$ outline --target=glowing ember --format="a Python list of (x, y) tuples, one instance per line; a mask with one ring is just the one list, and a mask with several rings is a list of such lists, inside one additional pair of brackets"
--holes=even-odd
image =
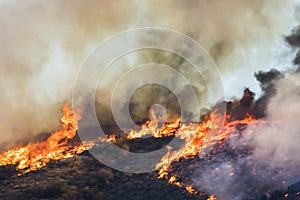
[(206, 200), (217, 200), (214, 195), (212, 195)]
[(56, 160), (71, 157), (84, 151), (89, 147), (93, 146), (93, 143), (89, 143), (73, 145), (68, 145), (68, 141), (74, 137), (78, 128), (78, 120), (80, 119), (80, 115), (76, 112), (70, 109), (70, 107), (66, 102), (62, 109), (63, 115), (60, 119), (61, 125), (61, 130), (52, 133), (46, 141), (35, 143), (30, 143), (23, 147), (19, 147), (15, 148), (3, 153), (0, 157), (0, 165), (17, 164), (17, 170), (24, 170), (23, 173), (25, 173), (36, 170), (45, 166), (51, 160)]

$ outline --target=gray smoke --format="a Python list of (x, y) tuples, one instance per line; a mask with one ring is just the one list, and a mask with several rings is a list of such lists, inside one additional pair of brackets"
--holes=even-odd
[[(294, 14), (295, 1), (244, 1), (232, 0), (224, 2), (220, 1), (155, 1), (106, 1), (60, 1), (42, 2), (35, 0), (23, 2), (16, 0), (10, 1), (0, 1), (1, 49), (1, 69), (0, 77), (2, 93), (0, 98), (1, 118), (0, 122), (1, 132), (1, 141), (7, 141), (29, 136), (42, 131), (51, 131), (58, 128), (59, 109), (64, 101), (70, 101), (73, 83), (81, 63), (95, 45), (112, 35), (131, 28), (149, 26), (159, 26), (174, 29), (184, 33), (194, 38), (204, 46), (215, 60), (222, 73), (227, 96), (233, 96), (245, 85), (240, 82), (251, 85), (253, 81), (252, 77), (242, 74), (251, 74), (257, 68), (268, 66), (279, 63), (279, 67), (286, 67), (291, 54), (282, 54), (291, 52), (281, 43), (282, 35), (288, 33), (297, 21)], [(129, 57), (111, 77), (111, 80), (107, 86), (108, 92), (113, 86), (115, 75), (136, 62)], [(102, 112), (109, 111), (107, 97), (101, 97)], [(195, 86), (200, 94), (206, 98), (205, 88), (199, 88), (199, 84)], [(172, 64), (180, 69), (180, 61), (175, 59)], [(149, 53), (150, 58), (154, 58), (155, 53)], [(183, 73), (191, 74), (191, 70)], [(163, 60), (163, 56), (157, 60)], [(241, 81), (236, 79), (242, 77)]]
[[(250, 135), (241, 135), (230, 140), (225, 154), (216, 155), (215, 161), (208, 161), (209, 165), (199, 165), (199, 170), (192, 175), (194, 182), (198, 189), (216, 195), (218, 199), (237, 199), (235, 200), (260, 198), (264, 195), (268, 196), (276, 190), (280, 190), (287, 189), (288, 186), (300, 180), (299, 167), (300, 169), (300, 159), (298, 153), (300, 149), (299, 145), (300, 139), (299, 135), (300, 131), (299, 118), (300, 114), (300, 81), (300, 75), (296, 73), (290, 73), (284, 78), (278, 79), (278, 76), (273, 76), (274, 79), (269, 79), (270, 84), (264, 83), (267, 85), (274, 84), (274, 88), (267, 90), (269, 93), (265, 94), (268, 98), (265, 118), (269, 124), (261, 124), (255, 128), (250, 125), (246, 128), (254, 132)], [(274, 70), (268, 74), (277, 74)], [(234, 149), (232, 153), (230, 149)], [(247, 153), (243, 152), (243, 148)]]
[(92, 48), (105, 37), (123, 30), (129, 28), (129, 22), (136, 18), (135, 14), (130, 11), (136, 7), (133, 5), (129, 5), (125, 2), (121, 1), (110, 2), (106, 1), (61, 1), (43, 2), (32, 0), (26, 2), (14, 1), (1, 1), (0, 6), (0, 19), (1, 33), (0, 42), (1, 46), (0, 61), (1, 65), (0, 72), (1, 89), (2, 93), (0, 99), (1, 117), (0, 121), (1, 135), (0, 141), (9, 141), (26, 137), (33, 135), (42, 131), (52, 131), (58, 128), (60, 115), (58, 111), (62, 106), (64, 101), (70, 101), (72, 93), (72, 85), (79, 66)]
[[(141, 5), (145, 4), (149, 7), (143, 15), (142, 22), (145, 26), (160, 26), (178, 30), (194, 38), (207, 49), (221, 71), (227, 97), (238, 96), (243, 86), (251, 87), (259, 96), (261, 90), (252, 75), (255, 71), (262, 70), (268, 70), (275, 67), (278, 69), (284, 69), (290, 66), (294, 57), (294, 53), (283, 40), (283, 35), (288, 35), (292, 29), (296, 26), (299, 19), (296, 11), (299, 0), (284, 1), (277, 0), (273, 1), (263, 0), (246, 1), (232, 0), (227, 1), (193, 0), (186, 2), (178, 0), (169, 0), (163, 1), (156, 0), (146, 3), (141, 1)], [(237, 77), (243, 77), (238, 80)]]

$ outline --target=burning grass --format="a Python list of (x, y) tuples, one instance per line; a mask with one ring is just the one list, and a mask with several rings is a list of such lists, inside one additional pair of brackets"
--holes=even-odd
[[(194, 158), (205, 151), (207, 148), (211, 148), (212, 152), (217, 151), (214, 147), (216, 140), (218, 145), (223, 145), (222, 141), (226, 141), (241, 135), (251, 135), (256, 127), (260, 124), (264, 124), (268, 121), (253, 118), (252, 116), (248, 115), (243, 120), (231, 120), (230, 116), (228, 115), (223, 126), (219, 127), (215, 126), (213, 122), (221, 120), (222, 116), (217, 112), (213, 112), (205, 118), (205, 120), (199, 123), (181, 123), (179, 118), (173, 123), (165, 124), (159, 128), (155, 117), (152, 117), (152, 121), (145, 122), (140, 130), (130, 130), (125, 140), (133, 140), (150, 134), (153, 138), (159, 138), (167, 136), (174, 136), (184, 141), (183, 145), (178, 149), (174, 150), (170, 147), (168, 152), (162, 157), (160, 162), (156, 166), (158, 173), (158, 178), (162, 178), (167, 179), (168, 183), (172, 184), (185, 189), (192, 194), (200, 193), (190, 184), (181, 178), (171, 167), (172, 163), (185, 159)], [(16, 169), (20, 171), (19, 175), (45, 167), (50, 160), (57, 160), (72, 157), (89, 149), (101, 142), (111, 142), (115, 143), (122, 142), (117, 139), (117, 135), (110, 135), (106, 140), (88, 141), (75, 144), (68, 142), (74, 138), (78, 129), (78, 120), (80, 120), (80, 115), (75, 111), (70, 109), (69, 104), (64, 104), (62, 111), (63, 114), (60, 120), (61, 124), (61, 130), (52, 133), (45, 141), (32, 143), (22, 147), (16, 147), (1, 154), (0, 157), (0, 166), (13, 164), (17, 165)], [(252, 129), (242, 128), (246, 126), (251, 126)], [(210, 196), (209, 199), (216, 199), (215, 196)], [(233, 176), (234, 174), (229, 175)]]
[(7, 151), (0, 155), (0, 166), (6, 165), (17, 164), (17, 170), (19, 170), (23, 173), (25, 173), (39, 169), (46, 166), (50, 160), (59, 160), (59, 159), (71, 157), (77, 154), (81, 153), (87, 149), (83, 144), (78, 144), (74, 145), (68, 144), (68, 141), (75, 137), (78, 126), (78, 120), (80, 119), (80, 115), (75, 111), (70, 109), (69, 105), (65, 103), (62, 109), (63, 115), (60, 119), (61, 125), (61, 130), (52, 133), (45, 141), (34, 143), (29, 143), (28, 145), (21, 147), (16, 147), (12, 149)]

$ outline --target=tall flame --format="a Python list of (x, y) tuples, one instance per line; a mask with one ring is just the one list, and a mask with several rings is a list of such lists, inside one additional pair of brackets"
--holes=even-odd
[[(194, 157), (199, 153), (203, 153), (205, 149), (214, 145), (214, 142), (226, 139), (237, 136), (234, 132), (236, 125), (243, 124), (251, 125), (255, 126), (260, 123), (266, 123), (266, 120), (258, 120), (249, 115), (245, 119), (241, 120), (229, 121), (230, 115), (226, 116), (226, 120), (223, 127), (218, 127), (214, 124), (220, 124), (218, 123), (212, 123), (222, 119), (222, 117), (216, 112), (212, 112), (206, 119), (206, 120), (200, 123), (181, 123), (179, 118), (174, 123), (166, 124), (160, 128), (157, 127), (157, 123), (153, 123), (147, 122), (143, 125), (141, 130), (131, 130), (126, 138), (133, 139), (137, 138), (142, 137), (149, 134), (156, 138), (173, 135), (185, 141), (184, 145), (179, 149), (173, 152), (171, 147), (168, 147), (169, 150), (167, 154), (164, 155), (159, 163), (157, 163), (156, 168), (158, 171), (158, 178), (164, 178), (168, 180), (168, 183), (176, 185), (176, 186), (185, 188), (188, 192), (192, 194), (196, 194), (197, 192), (191, 185), (180, 182), (175, 175), (169, 177), (170, 169), (172, 162), (177, 161), (183, 158)], [(250, 130), (243, 133), (244, 134), (251, 134)], [(211, 131), (216, 133), (214, 134), (207, 134)], [(215, 199), (215, 197), (211, 195), (210, 199)]]
[(56, 160), (71, 157), (87, 149), (82, 144), (78, 144), (74, 146), (68, 145), (68, 141), (74, 137), (78, 128), (78, 120), (80, 119), (80, 115), (75, 111), (70, 109), (70, 107), (66, 102), (62, 108), (63, 116), (60, 118), (61, 130), (54, 132), (48, 137), (46, 141), (34, 143), (30, 143), (23, 147), (17, 147), (6, 152), (0, 155), (0, 166), (12, 164), (17, 164), (17, 170), (24, 170), (23, 173), (25, 173), (39, 169), (45, 166), (51, 160)]
[[(158, 173), (158, 178), (164, 178), (168, 180), (168, 183), (184, 188), (191, 194), (197, 194), (197, 191), (190, 185), (179, 181), (178, 177), (175, 175), (170, 176), (170, 167), (173, 162), (183, 158), (193, 157), (202, 152), (208, 147), (214, 146), (214, 142), (230, 138), (235, 136), (234, 131), (238, 124), (256, 125), (260, 123), (266, 123), (266, 121), (254, 119), (253, 117), (249, 116), (242, 120), (229, 121), (230, 116), (227, 116), (223, 127), (216, 127), (213, 122), (223, 119), (217, 112), (211, 113), (206, 119), (200, 123), (182, 123), (178, 118), (175, 122), (165, 124), (161, 127), (158, 127), (158, 122), (154, 111), (150, 110), (151, 120), (142, 125), (141, 130), (130, 130), (127, 139), (130, 140), (142, 137), (149, 134), (157, 138), (168, 136), (174, 136), (186, 141), (180, 149), (173, 151), (171, 147), (168, 147), (169, 151), (162, 157), (160, 162), (156, 166)], [(56, 160), (71, 157), (93, 147), (98, 142), (118, 142), (116, 135), (111, 135), (107, 138), (96, 141), (88, 141), (77, 144), (69, 144), (68, 141), (75, 137), (78, 127), (78, 120), (80, 120), (80, 115), (75, 111), (70, 109), (69, 105), (65, 103), (62, 109), (63, 115), (60, 119), (61, 125), (61, 130), (52, 133), (46, 141), (34, 143), (30, 143), (26, 146), (14, 148), (0, 155), (0, 166), (12, 164), (17, 164), (17, 169), (25, 173), (39, 169), (47, 165), (50, 160)], [(250, 130), (242, 134), (252, 134)], [(213, 195), (208, 199), (216, 199)], [(210, 131), (216, 134), (209, 134)]]
[[(207, 121), (197, 124), (183, 124), (180, 128), (175, 135), (179, 138), (185, 140), (185, 143), (179, 150), (171, 152), (172, 149), (170, 148), (168, 153), (160, 160), (162, 161), (155, 166), (159, 171), (159, 178), (167, 177), (170, 165), (173, 161), (177, 161), (181, 159), (181, 158), (185, 158), (195, 156), (199, 153), (203, 152), (207, 147), (211, 147), (215, 141), (221, 140), (236, 136), (233, 133), (236, 125), (241, 124), (246, 124), (250, 125), (250, 124), (254, 125), (260, 123), (265, 123), (266, 121), (261, 120), (257, 120), (250, 116), (248, 116), (242, 120), (238, 120), (231, 122), (225, 122), (225, 126), (218, 130), (218, 127), (212, 127), (213, 125), (213, 120), (220, 120), (221, 117), (216, 114), (212, 113)], [(219, 133), (217, 134), (212, 134), (208, 135), (208, 131), (212, 131), (213, 128)], [(226, 118), (229, 119), (229, 116)]]

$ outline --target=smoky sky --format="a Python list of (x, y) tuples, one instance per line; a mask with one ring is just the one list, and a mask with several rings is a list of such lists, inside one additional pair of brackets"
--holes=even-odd
[[(267, 124), (260, 124), (255, 128), (250, 125), (247, 126), (245, 130), (252, 130), (252, 134), (242, 134), (238, 137), (232, 137), (226, 147), (225, 154), (215, 155), (211, 161), (200, 162), (196, 163), (198, 170), (190, 176), (194, 181), (194, 185), (201, 191), (205, 191), (216, 196), (219, 199), (253, 199), (265, 195), (269, 196), (276, 190), (286, 190), (288, 186), (299, 181), (300, 177), (299, 171), (300, 161), (298, 154), (299, 150), (299, 136), (300, 128), (298, 124), (300, 107), (299, 102), (300, 98), (299, 91), (299, 73), (290, 73), (285, 76), (278, 77), (279, 73), (273, 70), (268, 73), (261, 72), (257, 76), (265, 86), (265, 94), (267, 98), (267, 103), (263, 103), (266, 110), (266, 114), (263, 119), (267, 120)], [(243, 151), (244, 147), (247, 151), (246, 155)], [(265, 76), (264, 80), (260, 79)], [(272, 75), (273, 79), (269, 79)], [(231, 152), (232, 148), (235, 151)], [(261, 103), (260, 101), (255, 103)]]
[[(0, 105), (2, 115), (0, 120), (1, 134), (1, 141), (7, 141), (29, 136), (44, 131), (52, 131), (58, 128), (59, 109), (64, 101), (70, 101), (72, 94), (72, 88), (78, 69), (88, 54), (98, 43), (111, 36), (127, 29), (150, 26), (163, 27), (177, 30), (197, 40), (209, 53), (220, 69), (225, 88), (226, 96), (231, 97), (240, 93), (244, 86), (252, 86), (256, 89), (260, 88), (253, 77), (253, 72), (258, 69), (279, 68), (287, 68), (292, 61), (293, 53), (283, 40), (283, 35), (287, 35), (298, 21), (295, 10), (297, 1), (285, 1), (275, 0), (271, 2), (266, 0), (242, 1), (237, 0), (223, 1), (162, 1), (96, 1), (92, 0), (84, 1), (75, 0), (43, 2), (35, 0), (23, 2), (16, 0), (10, 1), (0, 1), (0, 24), (1, 28), (0, 37), (1, 48), (0, 59), (1, 64), (0, 83), (1, 90)], [(131, 65), (130, 59), (123, 65)], [(123, 66), (119, 66), (121, 72)]]

